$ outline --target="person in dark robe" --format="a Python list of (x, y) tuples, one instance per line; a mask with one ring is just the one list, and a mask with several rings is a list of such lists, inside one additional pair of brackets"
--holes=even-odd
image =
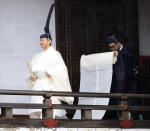
[[(117, 34), (112, 34), (112, 35), (107, 37), (107, 44), (109, 48), (109, 51), (115, 51), (115, 55), (117, 56), (117, 61), (113, 66), (113, 74), (111, 88), (111, 93), (138, 93), (138, 65), (129, 49), (123, 44), (119, 41), (116, 35)], [(117, 119), (117, 111), (107, 111), (106, 114), (103, 119)], [(128, 101), (128, 105), (131, 106), (135, 106), (139, 105), (138, 100), (136, 99), (129, 99)], [(131, 116), (133, 120), (135, 120), (139, 119), (139, 112), (135, 111), (131, 111)], [(110, 105), (119, 105), (120, 100), (112, 98), (111, 97), (109, 104)]]

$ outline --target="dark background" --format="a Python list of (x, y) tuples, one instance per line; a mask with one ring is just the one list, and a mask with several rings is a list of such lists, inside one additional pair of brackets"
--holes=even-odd
[(129, 40), (127, 45), (132, 51), (137, 60), (139, 54), (138, 43), (138, 27), (137, 4), (137, 0), (55, 0), (56, 6), (56, 47), (61, 53), (65, 61), (68, 68), (69, 72), (70, 79), (73, 91), (79, 91), (80, 75), (80, 59), (81, 55), (85, 54), (98, 53), (106, 51), (105, 37), (108, 29), (116, 27), (122, 32), (126, 35)]
[[(124, 34), (125, 34), (128, 40), (126, 44), (132, 52), (136, 60), (139, 61), (139, 55), (138, 32), (138, 17), (137, 4), (137, 0), (55, 0), (56, 26), (56, 47), (61, 53), (63, 57), (68, 68), (71, 85), (74, 92), (78, 92), (80, 85), (80, 59), (81, 55), (86, 54), (105, 52), (107, 47), (105, 41), (106, 34), (108, 29), (112, 28), (116, 28), (120, 30)], [(142, 61), (143, 66), (140, 67), (139, 78), (140, 76), (139, 83), (139, 87), (140, 93), (150, 93), (150, 86), (149, 82), (150, 78), (150, 60), (146, 60)], [(150, 113), (142, 112), (144, 119), (150, 118)], [(141, 100), (141, 104), (146, 105), (150, 105), (149, 100)], [(77, 99), (76, 101), (75, 103), (77, 103)]]

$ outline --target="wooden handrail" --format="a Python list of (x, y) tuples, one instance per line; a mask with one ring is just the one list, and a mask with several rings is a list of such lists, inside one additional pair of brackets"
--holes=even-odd
[(50, 94), (52, 96), (62, 96), (67, 97), (65, 96), (70, 97), (89, 97), (96, 98), (94, 97), (99, 98), (120, 98), (124, 96), (126, 96), (128, 98), (137, 98), (150, 99), (150, 94), (134, 94), (118, 93), (99, 93), (83, 92), (64, 92), (48, 91), (38, 91), (22, 90), (2, 90), (1, 88), (0, 93), (0, 95), (28, 95), (41, 96), (45, 96), (46, 94)]
[(75, 109), (82, 110), (80, 109), (89, 110), (116, 110), (120, 111), (127, 110), (132, 111), (132, 110), (143, 111), (150, 111), (150, 106), (128, 106), (127, 109), (124, 109), (127, 107), (121, 106), (113, 106), (97, 105), (67, 105), (57, 104), (53, 104), (50, 108), (50, 105), (48, 104), (33, 104), (17, 103), (0, 103), (0, 108), (14, 108), (29, 109), (49, 109), (47, 108), (56, 109)]
[[(125, 116), (127, 116), (129, 111), (134, 111), (132, 110), (141, 111), (150, 111), (150, 106), (128, 106), (128, 102), (127, 104), (128, 99), (133, 98), (139, 98), (150, 99), (150, 95), (148, 94), (128, 94), (114, 93), (116, 94), (110, 93), (104, 93), (78, 92), (62, 92), (40, 91), (18, 90), (0, 90), (0, 95), (27, 95), (38, 96), (42, 96), (44, 97), (43, 104), (27, 103), (0, 103), (1, 112), (2, 112), (0, 120), (0, 127), (34, 127), (36, 128), (45, 127), (44, 123), (45, 124), (49, 127), (52, 123), (58, 127), (73, 128), (126, 128), (126, 125), (129, 125), (129, 128), (150, 128), (150, 121), (131, 121)], [(56, 104), (52, 104), (52, 102), (50, 98), (52, 96), (76, 97), (105, 98), (113, 98), (120, 99), (120, 105), (106, 106), (108, 105), (74, 105)], [(53, 109), (66, 109), (77, 110), (81, 110), (81, 120), (66, 120), (62, 119), (54, 120), (53, 117)], [(26, 119), (16, 118), (14, 118), (13, 111), (11, 111), (15, 108), (28, 109), (42, 109), (42, 119), (31, 119), (27, 117)], [(92, 110), (117, 110), (121, 117), (117, 120), (109, 121), (111, 120), (92, 120)], [(51, 127), (49, 128), (53, 128), (55, 127)]]

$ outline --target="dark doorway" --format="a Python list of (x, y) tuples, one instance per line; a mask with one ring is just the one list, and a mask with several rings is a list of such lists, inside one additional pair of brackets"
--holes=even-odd
[(78, 92), (80, 84), (80, 59), (81, 55), (86, 54), (97, 53), (104, 52), (106, 48), (105, 41), (106, 32), (109, 28), (116, 27), (122, 32), (126, 35), (129, 40), (127, 45), (133, 52), (136, 58), (138, 58), (138, 37), (137, 4), (137, 0), (55, 0), (56, 8), (55, 7), (56, 13), (56, 38), (57, 48), (61, 53), (64, 59), (69, 71), (69, 76), (73, 91)]

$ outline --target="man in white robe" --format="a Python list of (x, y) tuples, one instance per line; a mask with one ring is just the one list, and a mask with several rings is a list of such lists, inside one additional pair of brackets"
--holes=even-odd
[[(26, 80), (27, 82), (28, 87), (32, 90), (45, 91), (63, 91), (70, 92), (72, 91), (71, 88), (68, 75), (68, 72), (62, 57), (59, 52), (54, 49), (51, 45), (52, 41), (50, 34), (42, 34), (40, 38), (40, 44), (41, 46), (44, 50), (41, 52), (33, 56), (31, 63), (32, 74), (28, 76)], [(72, 97), (57, 97), (51, 96), (52, 104), (61, 104), (61, 101), (63, 101), (69, 104), (73, 104), (74, 98)], [(41, 116), (41, 109), (30, 109), (29, 111), (30, 117), (35, 118), (40, 118)], [(66, 111), (62, 109), (58, 110), (54, 110), (53, 115), (54, 118), (61, 117), (63, 117), (64, 118), (66, 114)], [(41, 96), (31, 96), (31, 103), (43, 103), (43, 97)]]

